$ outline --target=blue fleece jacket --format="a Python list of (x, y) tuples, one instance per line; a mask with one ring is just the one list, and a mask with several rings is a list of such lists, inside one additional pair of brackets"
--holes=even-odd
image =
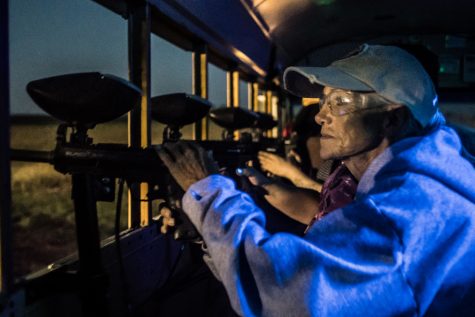
[(444, 125), (426, 136), (405, 139), (393, 145), (374, 160), (361, 179), (354, 202), (329, 214), (311, 228), (306, 236), (300, 237), (286, 233), (270, 234), (264, 230), (265, 220), (263, 213), (246, 194), (236, 190), (233, 182), (225, 177), (214, 175), (194, 184), (182, 199), (185, 210), (203, 237), (214, 265), (213, 271), (223, 283), (236, 312), (248, 316), (475, 316), (475, 170), (460, 154), (461, 145), (456, 133)]

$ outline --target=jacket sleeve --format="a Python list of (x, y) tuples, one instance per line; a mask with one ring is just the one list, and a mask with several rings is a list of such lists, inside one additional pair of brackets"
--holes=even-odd
[(219, 279), (223, 282), (234, 309), (240, 314), (246, 316), (375, 316), (414, 315), (418, 313), (410, 288), (402, 273), (403, 257), (397, 238), (389, 226), (381, 226), (380, 221), (385, 221), (370, 204), (364, 205), (351, 204), (348, 208), (336, 210), (313, 226), (305, 238), (286, 233), (270, 234), (265, 231), (265, 216), (248, 195), (235, 189), (233, 181), (218, 175), (213, 175), (192, 185), (183, 198), (184, 209), (204, 239)]

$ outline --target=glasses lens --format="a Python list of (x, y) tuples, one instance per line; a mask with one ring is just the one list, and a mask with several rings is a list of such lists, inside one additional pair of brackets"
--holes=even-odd
[(322, 97), (320, 103), (320, 110), (323, 110), (324, 107), (327, 106), (332, 114), (336, 116), (340, 116), (356, 111), (357, 107), (357, 101), (353, 93), (349, 91), (335, 90)]
[(336, 89), (327, 94), (322, 97), (319, 104), (320, 112), (326, 107), (328, 107), (331, 114), (335, 116), (341, 116), (355, 112), (362, 111), (383, 106), (391, 103), (382, 97), (375, 93), (362, 93)]

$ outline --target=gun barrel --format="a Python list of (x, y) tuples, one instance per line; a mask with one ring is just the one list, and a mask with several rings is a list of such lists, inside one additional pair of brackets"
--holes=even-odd
[(141, 149), (130, 148), (125, 145), (117, 144), (98, 144), (85, 147), (65, 146), (58, 147), (53, 151), (35, 151), (29, 150), (11, 149), (11, 156), (12, 160), (34, 162), (40, 162), (52, 164), (57, 171), (65, 174), (84, 173), (114, 177), (123, 178), (129, 181), (137, 182), (155, 182), (161, 177), (168, 172), (153, 148)]
[(11, 149), (10, 151), (11, 157), (11, 159), (16, 161), (33, 162), (52, 163), (53, 161), (54, 152), (52, 151), (45, 151), (29, 150), (15, 149)]

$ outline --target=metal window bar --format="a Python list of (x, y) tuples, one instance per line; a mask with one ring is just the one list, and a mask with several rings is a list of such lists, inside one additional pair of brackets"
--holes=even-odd
[[(150, 145), (151, 141), (151, 120), (150, 97), (150, 84), (151, 80), (150, 71), (150, 53), (151, 20), (150, 5), (145, 1), (129, 2), (128, 13), (128, 41), (129, 63), (129, 75), (130, 81), (142, 90), (142, 97), (140, 106), (130, 112), (128, 117), (129, 135), (129, 145), (132, 147), (146, 147)], [(129, 205), (128, 220), (129, 228), (149, 225), (151, 218), (151, 204), (147, 201), (148, 183), (142, 183), (136, 188), (132, 188), (129, 192)]]
[(9, 56), (8, 1), (0, 1), (0, 154), (0, 245), (0, 295), (11, 293), (13, 285), (13, 276), (11, 246), (12, 242), (11, 231), (11, 186), (10, 163), (10, 132), (9, 75)]
[(258, 83), (254, 82), (249, 82), (248, 85), (248, 109), (252, 111), (258, 111)]
[(239, 107), (239, 75), (238, 71), (233, 70), (226, 72), (227, 76), (227, 107)]
[[(192, 93), (205, 99), (209, 98), (208, 97), (208, 58), (207, 49), (206, 45), (201, 45), (196, 47), (192, 54)], [(209, 132), (208, 121), (208, 117), (204, 117), (201, 121), (195, 123), (193, 127), (193, 140), (207, 140)]]

